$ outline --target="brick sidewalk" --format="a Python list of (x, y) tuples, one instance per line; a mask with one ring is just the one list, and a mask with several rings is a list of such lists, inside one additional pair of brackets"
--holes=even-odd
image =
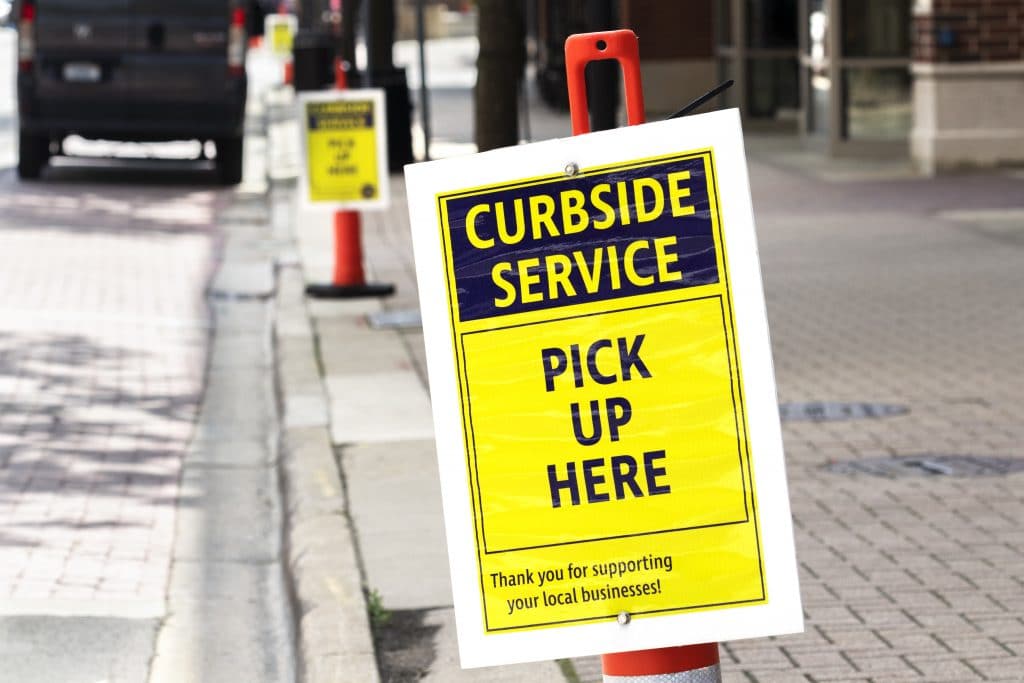
[(181, 466), (201, 394), (208, 332), (202, 292), (209, 269), (218, 194), (207, 189), (49, 183), (9, 188), (0, 198), (0, 488), (0, 614), (159, 616), (163, 613)]
[[(780, 402), (844, 401), (889, 403), (908, 409), (901, 415), (845, 421), (785, 421), (784, 432), (807, 630), (804, 635), (725, 644), (722, 651), (725, 681), (918, 681), (1019, 680), (1024, 644), (1024, 499), (1018, 491), (1022, 475), (959, 477), (908, 467), (904, 477), (827, 470), (831, 463), (895, 456), (1001, 456), (1021, 466), (1024, 429), (1019, 407), (1024, 401), (1024, 312), (1019, 299), (1024, 287), (1024, 184), (1018, 176), (996, 174), (921, 180), (865, 166), (851, 170), (826, 161), (810, 172), (765, 152), (750, 165)], [(398, 295), (384, 304), (392, 310), (417, 306), (404, 189), (396, 177), (394, 206), (385, 214), (365, 214), (366, 258), (375, 279), (398, 284)], [(401, 332), (425, 384), (422, 333), (417, 329)], [(573, 662), (581, 681), (599, 681), (600, 667), (593, 658)], [(978, 216), (950, 216), (944, 212), (969, 208)]]
[[(1021, 464), (1024, 428), (1018, 408), (1024, 395), (1024, 355), (1019, 341), (1024, 322), (1019, 296), (1024, 280), (1020, 265), (1024, 241), (993, 239), (969, 224), (943, 219), (942, 210), (1021, 203), (1023, 183), (993, 174), (925, 180), (823, 184), (755, 162), (752, 169), (761, 253), (781, 403), (817, 400), (878, 401), (907, 407), (907, 414), (883, 418), (832, 422), (788, 421), (784, 430), (807, 628), (804, 636), (730, 645), (731, 667), (759, 680), (1019, 680), (1024, 643), (1024, 531), (1024, 501), (1018, 493), (1020, 474), (971, 478), (908, 470), (906, 475), (845, 474), (824, 469), (829, 463), (892, 456), (913, 456), (941, 463), (943, 456), (1002, 456)], [(1016, 235), (1024, 238), (1024, 212), (1018, 211)]]

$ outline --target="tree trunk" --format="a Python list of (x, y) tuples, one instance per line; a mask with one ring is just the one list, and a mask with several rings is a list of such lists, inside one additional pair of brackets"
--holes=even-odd
[(349, 62), (353, 71), (356, 67), (356, 59), (355, 52), (356, 38), (358, 31), (358, 19), (361, 6), (361, 0), (343, 0), (342, 5), (342, 17), (340, 53), (343, 60)]
[(480, 48), (477, 63), (477, 81), (474, 93), (475, 115), (475, 140), (479, 151), (514, 145), (519, 142), (518, 99), (525, 62), (525, 29), (522, 3), (518, 0), (478, 0), (479, 24), (478, 32)]
[(393, 54), (395, 14), (394, 7), (394, 0), (367, 0), (367, 28), (366, 32), (367, 46), (367, 71), (371, 73), (382, 73), (394, 70)]

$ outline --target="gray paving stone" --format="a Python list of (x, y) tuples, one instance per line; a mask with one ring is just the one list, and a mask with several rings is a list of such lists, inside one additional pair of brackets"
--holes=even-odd
[(20, 616), (16, 617), (0, 617), (0, 656), (5, 664), (0, 669), (0, 683), (22, 683), (26, 681), (41, 683), (67, 683), (105, 680), (121, 682), (146, 680), (149, 659), (158, 624), (157, 619), (124, 619), (89, 617)]
[(419, 440), (382, 443), (368, 443), (342, 448), (341, 461), (351, 502), (351, 514), (358, 538), (368, 586), (378, 591), (387, 609), (421, 609), (452, 605), (452, 600), (435, 451), (432, 442)]
[(433, 437), (433, 426), (428, 395), (415, 371), (407, 370), (352, 374), (331, 374), (329, 369), (325, 384), (331, 401), (331, 425), (332, 439), (336, 444), (382, 442), (401, 440), (420, 440)]
[[(273, 292), (275, 287), (274, 266), (270, 261), (254, 262), (228, 263), (220, 267), (211, 285), (210, 290), (213, 295), (223, 297), (264, 298), (270, 296)], [(261, 209), (265, 215), (265, 208)]]

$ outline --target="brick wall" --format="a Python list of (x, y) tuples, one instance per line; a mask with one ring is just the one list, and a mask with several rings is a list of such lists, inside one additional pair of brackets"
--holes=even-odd
[(712, 20), (713, 6), (712, 0), (687, 0), (683, 2), (666, 2), (662, 0), (621, 0), (620, 5), (621, 26), (630, 28), (636, 32), (640, 41), (641, 60), (656, 60), (710, 58), (714, 55), (714, 36)]
[(919, 62), (1008, 61), (1024, 59), (1024, 0), (931, 0), (931, 9), (919, 13), (914, 20), (914, 58)]

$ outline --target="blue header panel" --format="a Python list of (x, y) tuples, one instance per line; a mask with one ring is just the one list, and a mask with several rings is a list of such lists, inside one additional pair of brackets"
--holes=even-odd
[(307, 126), (310, 131), (325, 129), (334, 130), (373, 128), (374, 113), (372, 100), (344, 100), (325, 102), (308, 102), (306, 112), (308, 121)]
[(574, 176), (505, 185), (439, 196), (447, 248), (453, 272), (460, 320), (467, 321), (715, 283), (719, 281), (714, 230), (712, 160), (710, 151), (626, 167), (609, 168)]

